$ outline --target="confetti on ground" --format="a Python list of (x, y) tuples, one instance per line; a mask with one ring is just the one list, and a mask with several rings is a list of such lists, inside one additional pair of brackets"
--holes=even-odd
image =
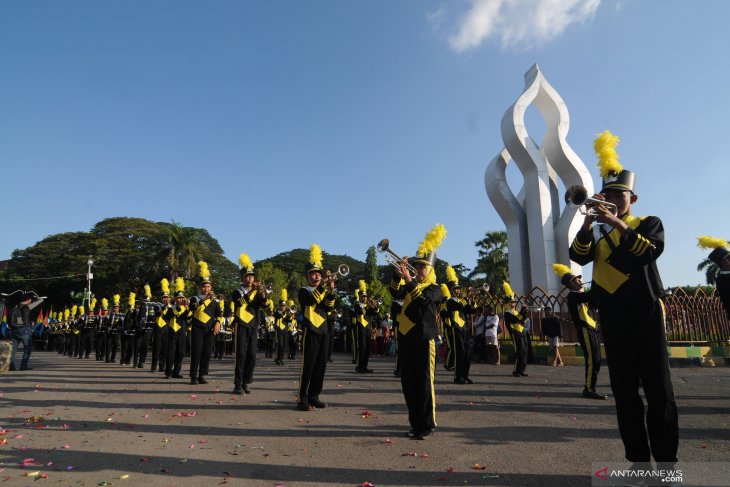
[(66, 467), (67, 472), (68, 471), (71, 471), (76, 469), (76, 467), (70, 465)]
[(177, 412), (175, 416), (178, 417), (192, 417), (197, 416), (197, 412), (193, 411), (191, 412)]
[(21, 475), (28, 477), (36, 477), (40, 476), (40, 471), (36, 471), (34, 472), (25, 472)]
[(33, 417), (26, 418), (24, 421), (26, 424), (33, 423), (41, 422), (45, 420), (46, 419), (42, 416), (31, 416)]
[(454, 473), (455, 472), (455, 468), (452, 466), (451, 466), (446, 470), (450, 473)]
[(365, 418), (373, 416), (373, 413), (369, 411), (365, 410), (360, 413), (363, 418)]
[(474, 466), (472, 468), (476, 470), (485, 470), (486, 468), (485, 466), (481, 466), (481, 465), (477, 463), (478, 464), (474, 464)]
[(24, 467), (34, 463), (36, 459), (32, 458), (25, 458), (20, 462), (21, 466), (25, 466)]
[(387, 444), (391, 444), (393, 443), (391, 439), (387, 438), (386, 438), (380, 443)]
[(125, 474), (118, 477), (120, 479), (127, 479), (129, 478), (129, 474)]
[(370, 482), (366, 482), (368, 481), (361, 483), (361, 487), (375, 487), (375, 485)]
[(71, 447), (70, 445), (66, 444), (61, 448), (66, 449), (70, 449)]
[(15, 439), (22, 439), (23, 437), (23, 435), (21, 434), (17, 434), (19, 435), (16, 435), (12, 438)]
[(141, 458), (140, 457), (140, 462), (148, 462), (149, 460), (149, 458), (145, 457)]
[(408, 452), (402, 453), (402, 456), (407, 456), (418, 457), (418, 453), (414, 451), (410, 451), (412, 452)]
[(437, 480), (442, 481), (448, 481), (449, 479), (449, 477), (445, 476), (441, 476), (443, 477), (438, 477)]

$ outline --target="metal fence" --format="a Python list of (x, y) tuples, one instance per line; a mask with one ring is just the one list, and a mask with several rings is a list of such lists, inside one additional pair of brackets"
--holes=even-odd
[[(666, 315), (666, 339), (671, 342), (695, 342), (726, 343), (730, 342), (730, 320), (714, 288), (710, 294), (705, 294), (700, 287), (693, 294), (688, 294), (681, 287), (672, 290), (663, 299)], [(542, 333), (541, 320), (544, 315), (544, 309), (550, 307), (562, 321), (563, 340), (569, 342), (577, 342), (576, 330), (567, 309), (567, 292), (556, 295), (549, 294), (539, 287), (535, 287), (527, 294), (519, 298), (518, 306), (540, 307), (540, 310), (526, 311), (530, 319), (532, 340), (545, 340)], [(491, 295), (482, 301), (485, 304), (492, 305), (498, 312), (502, 311), (501, 297)], [(502, 338), (509, 338), (508, 332), (503, 325)]]

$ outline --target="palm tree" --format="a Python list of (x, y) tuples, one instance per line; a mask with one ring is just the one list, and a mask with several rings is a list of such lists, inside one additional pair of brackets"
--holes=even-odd
[(173, 220), (168, 229), (166, 237), (167, 245), (163, 252), (170, 269), (172, 279), (182, 276), (187, 279), (195, 275), (198, 260), (201, 260), (206, 253), (206, 247), (195, 229), (190, 227), (185, 227)]
[(705, 271), (705, 277), (707, 285), (713, 286), (716, 285), (716, 280), (719, 273), (719, 267), (713, 262), (709, 258), (705, 258), (697, 267), (697, 271)]
[(476, 267), (467, 277), (471, 280), (475, 275), (486, 274), (486, 279), (493, 288), (505, 280), (509, 279), (508, 262), (507, 233), (502, 231), (492, 231), (486, 233), (485, 238), (479, 241), (475, 242), (479, 256)]

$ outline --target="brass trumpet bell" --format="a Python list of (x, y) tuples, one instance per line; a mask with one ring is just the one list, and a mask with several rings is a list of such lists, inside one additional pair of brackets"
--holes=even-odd
[(386, 262), (392, 265), (397, 268), (400, 268), (401, 263), (405, 263), (406, 266), (412, 279), (415, 279), (416, 275), (415, 268), (410, 264), (392, 251), (389, 247), (389, 239), (382, 239), (377, 246), (377, 250), (382, 253), (384, 253), (384, 258)]
[(597, 206), (603, 205), (605, 207), (615, 216), (617, 215), (617, 207), (615, 204), (602, 200), (596, 198), (588, 197), (587, 189), (581, 185), (574, 185), (567, 189), (564, 197), (565, 202), (568, 206), (578, 208), (581, 213), (587, 216), (595, 216), (598, 214), (595, 208)]

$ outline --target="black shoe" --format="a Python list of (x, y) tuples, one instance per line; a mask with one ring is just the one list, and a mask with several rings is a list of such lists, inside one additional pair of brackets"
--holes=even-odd
[(164, 378), (167, 379), (171, 379), (171, 375), (167, 374), (166, 374)]
[(475, 382), (471, 379), (469, 378), (465, 378), (467, 379), (463, 379), (465, 380), (467, 384), (472, 384)]
[(428, 438), (433, 434), (434, 430), (430, 428), (424, 430), (419, 432), (414, 438), (418, 440), (424, 440)]
[(417, 432), (418, 431), (414, 428), (412, 428), (404, 435), (409, 438), (413, 438), (416, 436)]
[(334, 362), (334, 360), (330, 358), (331, 359), (327, 359), (327, 362)]
[(397, 369), (393, 371), (394, 376), (396, 377), (400, 377), (401, 375), (401, 374), (400, 370), (397, 370)]
[(297, 409), (301, 411), (310, 411), (311, 409), (310, 405), (306, 402), (301, 401), (297, 403)]
[(174, 374), (173, 373), (172, 378), (179, 379), (183, 378), (183, 376), (179, 374)]
[(190, 380), (190, 384), (193, 385), (198, 385), (199, 383), (198, 379), (196, 378), (191, 378)]
[(514, 372), (511, 374), (515, 377), (520, 377), (521, 374), (518, 372)]
[(143, 364), (139, 364), (138, 363), (137, 368), (143, 368)]
[(367, 373), (372, 373), (375, 371), (372, 369), (367, 368), (363, 370)]
[(518, 374), (522, 377), (526, 377), (529, 375), (526, 373), (522, 372)]
[(467, 382), (465, 379), (461, 378), (455, 378), (454, 381), (454, 383), (462, 385), (467, 384)]
[(250, 394), (251, 392), (247, 385), (243, 385), (242, 388), (243, 392), (246, 394)]
[(584, 389), (582, 395), (584, 398), (600, 400), (607, 400), (608, 396), (604, 394), (600, 393), (596, 391), (590, 391), (586, 389)]
[(149, 371), (152, 373), (155, 373), (157, 371), (156, 368), (157, 367), (153, 368)]
[(315, 408), (320, 409), (326, 408), (327, 407), (326, 403), (322, 402), (317, 398), (310, 398), (309, 400), (309, 404)]
[(356, 360), (352, 360), (352, 364), (356, 364), (358, 362)]
[(25, 366), (21, 366), (20, 369), (20, 371), (33, 370), (33, 368), (31, 367)]
[(354, 370), (358, 373), (366, 373), (366, 370), (359, 367), (358, 367)]
[(239, 385), (235, 385), (233, 392), (233, 394), (240, 395), (244, 394), (243, 393), (243, 388)]
[(204, 378), (206, 377), (202, 376), (199, 376), (198, 378), (198, 382), (201, 384), (206, 384), (210, 382)]

